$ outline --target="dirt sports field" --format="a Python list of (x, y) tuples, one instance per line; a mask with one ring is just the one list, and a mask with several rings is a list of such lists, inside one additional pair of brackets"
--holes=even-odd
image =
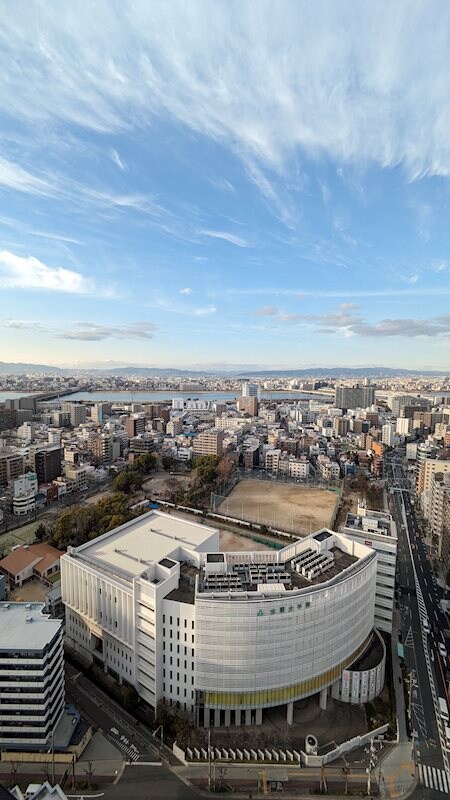
[(217, 509), (219, 513), (277, 528), (305, 535), (323, 527), (331, 527), (338, 496), (337, 492), (330, 489), (297, 485), (272, 481), (242, 480), (232, 490)]

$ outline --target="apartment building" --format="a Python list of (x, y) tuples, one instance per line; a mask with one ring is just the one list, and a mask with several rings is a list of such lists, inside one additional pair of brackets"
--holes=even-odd
[(45, 603), (26, 603), (0, 602), (0, 687), (1, 707), (0, 748), (6, 750), (48, 750), (52, 743), (52, 736), (64, 712), (64, 674), (62, 620), (51, 619), (43, 613)]
[(8, 483), (18, 478), (24, 471), (24, 459), (21, 453), (13, 448), (7, 447), (0, 447), (0, 486), (7, 486)]
[(200, 433), (193, 441), (193, 449), (194, 455), (215, 455), (222, 456), (223, 454), (224, 430), (210, 429)]

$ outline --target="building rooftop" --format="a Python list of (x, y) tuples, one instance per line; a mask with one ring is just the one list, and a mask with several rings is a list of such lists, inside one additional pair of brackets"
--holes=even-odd
[(62, 552), (46, 543), (38, 543), (40, 544), (25, 545), (15, 548), (4, 558), (0, 562), (0, 570), (14, 576), (17, 575), (35, 562), (36, 571), (43, 572), (62, 556)]
[(0, 653), (18, 650), (41, 650), (51, 641), (62, 625), (62, 621), (51, 619), (43, 613), (45, 603), (0, 602)]
[(345, 532), (344, 528), (352, 529), (361, 533), (374, 534), (389, 536), (396, 538), (396, 527), (391, 515), (388, 513), (367, 510), (365, 515), (361, 515), (352, 513), (347, 514), (345, 525), (341, 530)]
[(101, 569), (102, 564), (107, 568), (116, 568), (132, 577), (142, 574), (150, 564), (161, 562), (177, 549), (181, 547), (192, 550), (204, 550), (204, 545), (217, 531), (211, 527), (153, 510), (83, 545), (75, 550), (76, 554), (96, 561)]

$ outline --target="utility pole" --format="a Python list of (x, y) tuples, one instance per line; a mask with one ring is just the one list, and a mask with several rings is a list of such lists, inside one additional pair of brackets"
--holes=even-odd
[(212, 773), (211, 750), (211, 732), (212, 731), (208, 730), (208, 791), (212, 792), (211, 791), (212, 779)]
[(55, 762), (54, 741), (54, 728), (52, 731), (52, 785), (55, 786)]

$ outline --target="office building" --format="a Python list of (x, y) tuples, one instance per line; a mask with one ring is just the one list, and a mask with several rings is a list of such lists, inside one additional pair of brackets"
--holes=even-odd
[(374, 549), (377, 553), (377, 567), (375, 605), (375, 627), (380, 630), (392, 633), (392, 624), (395, 586), (395, 576), (398, 540), (395, 522), (390, 514), (367, 509), (365, 501), (359, 501), (356, 515), (355, 513), (347, 513), (346, 524), (339, 529), (341, 533)]
[(360, 408), (364, 409), (369, 407), (375, 402), (375, 387), (368, 385), (357, 385), (351, 387), (345, 386), (337, 386), (335, 392), (335, 406), (343, 410)]
[(215, 455), (222, 456), (223, 452), (223, 448), (224, 434), (223, 430), (209, 429), (199, 434), (193, 441), (193, 451), (195, 456), (202, 455)]
[(62, 621), (48, 618), (43, 612), (44, 603), (2, 603), (0, 605), (0, 699), (1, 707), (0, 748), (6, 750), (48, 750), (52, 742), (52, 736), (64, 712), (64, 675)]
[(60, 446), (53, 446), (46, 449), (40, 450), (35, 453), (35, 470), (39, 484), (50, 483), (62, 474), (62, 458), (63, 452)]
[(260, 400), (261, 388), (259, 384), (248, 382), (244, 382), (242, 385), (242, 398), (250, 397), (254, 397)]
[[(67, 644), (120, 681), (131, 684), (153, 709), (161, 699), (195, 713), (197, 725), (261, 724), (264, 709), (287, 704), (287, 722), (292, 723), (293, 702), (320, 692), (321, 706), (325, 708), (327, 693), (331, 688), (349, 702), (361, 702), (376, 695), (376, 685), (363, 691), (356, 679), (352, 691), (343, 685), (343, 674), (372, 646), (377, 564), (375, 551), (362, 543), (325, 529), (276, 551), (220, 553), (218, 530), (153, 511), (64, 554), (61, 559), (62, 595), (66, 608)], [(380, 683), (384, 670), (384, 654), (377, 665)]]

